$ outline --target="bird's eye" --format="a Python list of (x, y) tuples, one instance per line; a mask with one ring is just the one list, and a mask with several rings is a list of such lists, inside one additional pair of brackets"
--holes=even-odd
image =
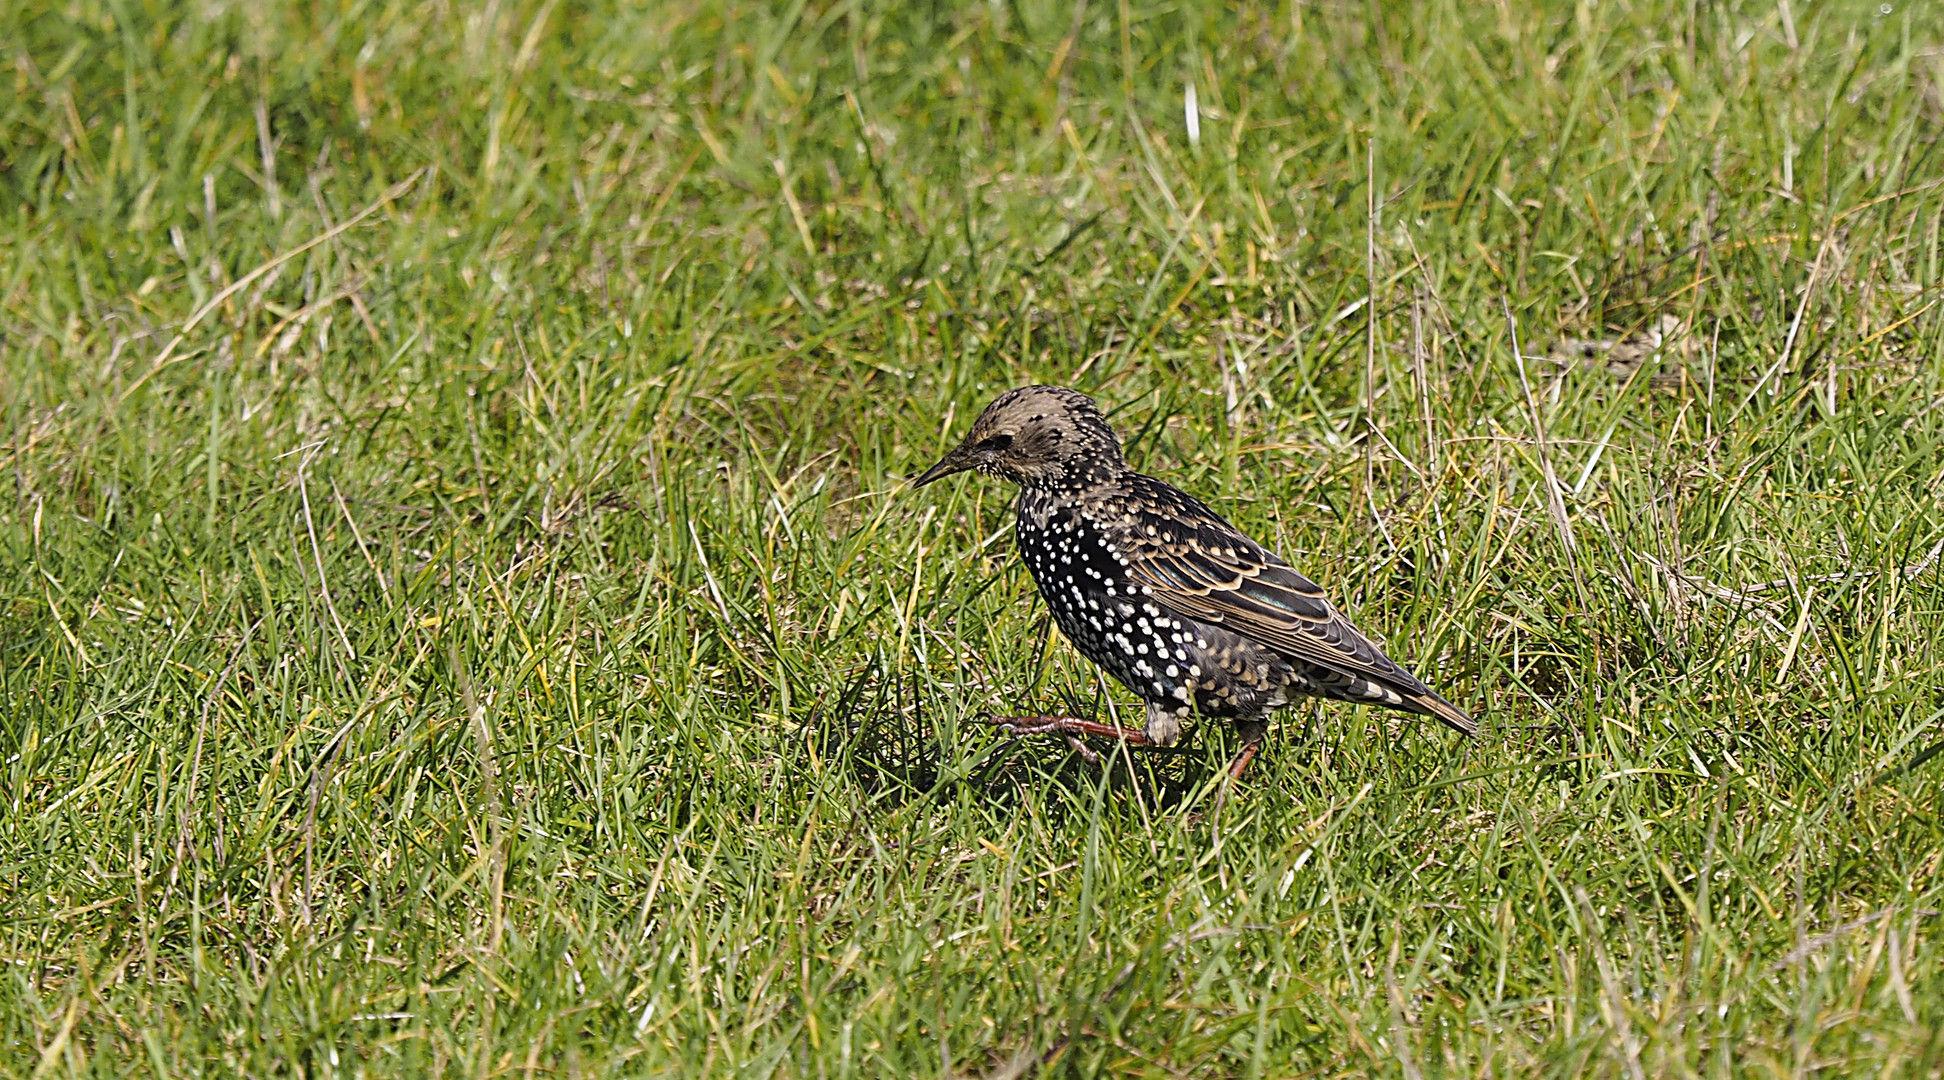
[(1009, 434), (999, 434), (983, 439), (979, 445), (981, 449), (995, 452), (1007, 450), (1012, 443), (1013, 437)]

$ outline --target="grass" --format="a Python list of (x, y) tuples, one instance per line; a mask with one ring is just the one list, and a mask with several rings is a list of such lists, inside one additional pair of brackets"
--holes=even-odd
[[(0, 1073), (10, 1076), (671, 1074), (702, 1076), (1939, 1075), (1944, 1069), (1942, 488), (1944, 11), (1922, 4), (1253, 5), (532, 2), (250, 4), (28, 0), (0, 10), (12, 94), (0, 110), (0, 838)], [(1204, 728), (1197, 755), (1120, 758), (1103, 774), (1051, 740), (1004, 741), (973, 722), (978, 712), (1126, 703), (1056, 639), (1009, 545), (1009, 492), (977, 480), (903, 489), (1000, 389), (1033, 379), (1080, 386), (1111, 409), (1136, 463), (1203, 496), (1327, 585), (1362, 624), (1488, 726), (1479, 740), (1345, 705), (1290, 711), (1235, 797), (1214, 800), (1227, 733)], [(1626, 337), (1672, 315), (1683, 331), (1634, 371), (1548, 342)]]

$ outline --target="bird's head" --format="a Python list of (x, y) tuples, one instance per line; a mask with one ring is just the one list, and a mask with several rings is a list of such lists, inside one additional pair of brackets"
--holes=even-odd
[(919, 486), (968, 469), (1026, 486), (1068, 482), (1079, 484), (1116, 475), (1125, 468), (1118, 438), (1091, 398), (1072, 390), (1053, 386), (1029, 386), (1008, 391), (992, 402), (974, 423), (962, 443), (915, 480), (913, 486)]

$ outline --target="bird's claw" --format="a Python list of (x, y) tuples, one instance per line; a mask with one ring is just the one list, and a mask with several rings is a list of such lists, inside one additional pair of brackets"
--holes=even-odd
[(1066, 742), (1073, 751), (1090, 765), (1098, 765), (1101, 759), (1099, 754), (1086, 745), (1084, 741), (1078, 736), (1070, 733), (1063, 733)]
[(1011, 738), (1020, 734), (1019, 729), (1015, 722), (1018, 717), (1005, 717), (999, 716), (990, 711), (980, 711), (977, 715), (977, 722), (997, 728), (999, 732)]

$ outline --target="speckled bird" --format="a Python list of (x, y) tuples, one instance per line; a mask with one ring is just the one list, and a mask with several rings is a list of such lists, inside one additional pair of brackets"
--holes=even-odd
[(1018, 484), (1016, 538), (1022, 557), (1061, 630), (1080, 652), (1140, 697), (1146, 705), (1145, 724), (1137, 731), (1063, 715), (991, 718), (1015, 734), (1058, 733), (1083, 752), (1082, 734), (1121, 738), (1134, 745), (1173, 746), (1190, 715), (1231, 721), (1244, 741), (1229, 771), (1238, 779), (1266, 733), (1269, 712), (1305, 696), (1380, 706), (1431, 717), (1467, 735), (1476, 734), (1476, 722), (1386, 655), (1335, 608), (1318, 586), (1193, 497), (1162, 481), (1133, 471), (1124, 460), (1120, 441), (1090, 397), (1054, 385), (1009, 390), (983, 410), (962, 443), (915, 480), (916, 487), (968, 469)]

